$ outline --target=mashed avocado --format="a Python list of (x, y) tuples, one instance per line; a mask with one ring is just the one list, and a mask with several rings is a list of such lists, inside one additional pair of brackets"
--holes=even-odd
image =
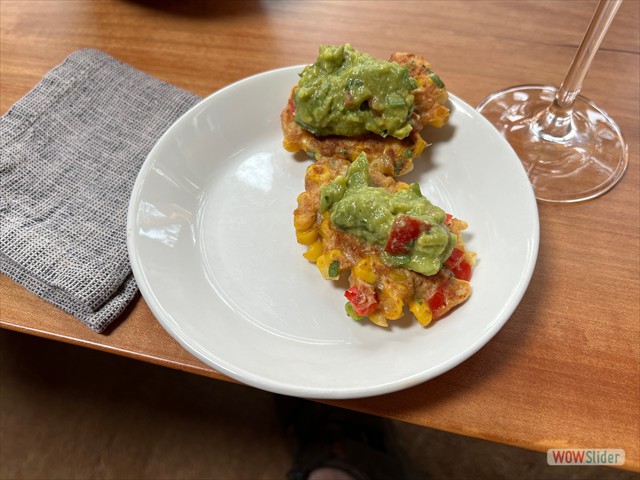
[[(418, 184), (413, 184), (407, 189), (392, 193), (384, 188), (370, 186), (369, 166), (366, 154), (362, 153), (349, 167), (346, 177), (339, 176), (332, 183), (320, 188), (320, 211), (331, 211), (330, 219), (334, 226), (369, 243), (383, 248), (382, 260), (390, 266), (401, 266), (426, 275), (432, 275), (438, 272), (456, 244), (456, 235), (451, 233), (443, 223), (446, 218), (446, 213), (422, 195)], [(389, 253), (390, 247), (395, 242), (403, 247), (401, 253)], [(409, 218), (408, 223), (402, 220)]]
[(390, 136), (400, 139), (407, 137), (412, 129), (410, 119), (414, 106), (414, 98), (411, 92), (417, 88), (417, 82), (408, 72), (407, 68), (393, 62), (377, 60), (369, 55), (355, 50), (348, 44), (337, 46), (321, 46), (318, 58), (314, 64), (306, 67), (303, 71), (294, 95), (294, 102), (296, 107), (295, 121), (304, 128), (317, 136), (335, 135), (346, 136), (354, 136), (366, 134), (370, 132), (385, 137)]

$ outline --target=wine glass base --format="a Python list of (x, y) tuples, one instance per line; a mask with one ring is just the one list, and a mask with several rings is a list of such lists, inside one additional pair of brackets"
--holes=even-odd
[(628, 147), (616, 123), (602, 110), (586, 98), (578, 96), (574, 104), (570, 132), (560, 138), (547, 135), (539, 129), (538, 119), (554, 100), (557, 89), (553, 87), (532, 85), (513, 87), (494, 93), (485, 99), (477, 108), (501, 133), (511, 145), (521, 160), (531, 182), (537, 199), (552, 202), (576, 202), (594, 198), (607, 192), (622, 178), (628, 164)]

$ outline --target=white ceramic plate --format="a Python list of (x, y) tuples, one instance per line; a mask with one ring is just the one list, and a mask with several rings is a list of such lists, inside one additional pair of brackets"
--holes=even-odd
[(214, 93), (189, 111), (164, 134), (148, 156), (133, 189), (128, 218), (128, 243), (133, 272), (145, 299), (158, 321), (183, 347), (211, 367), (243, 383), (277, 393), (312, 398), (354, 398), (393, 392), (428, 380), (461, 363), (488, 342), (510, 317), (527, 288), (537, 257), (539, 228), (536, 202), (527, 177), (515, 153), (492, 126), (472, 108), (452, 94), (450, 126), (425, 131), (426, 140), (433, 143), (404, 181), (420, 183), (424, 194), (434, 203), (471, 224), (464, 237), (468, 247), (478, 253), (479, 260), (472, 277), (473, 293), (466, 303), (427, 329), (408, 316), (387, 329), (349, 319), (344, 312), (344, 282), (337, 284), (323, 280), (315, 266), (301, 257), (306, 248), (296, 243), (292, 221), (297, 195), (304, 190), (304, 172), (310, 161), (284, 151), (279, 117), (302, 67), (291, 67), (252, 76)]

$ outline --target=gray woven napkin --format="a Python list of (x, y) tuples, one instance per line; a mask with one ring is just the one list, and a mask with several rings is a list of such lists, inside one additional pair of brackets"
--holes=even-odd
[(162, 133), (181, 115), (201, 98), (154, 78), (100, 51), (85, 48), (72, 54), (44, 77), (38, 85), (0, 118), (0, 271), (44, 299), (78, 318), (93, 330), (101, 332), (120, 315), (137, 293), (137, 287), (130, 268), (126, 242), (126, 221), (128, 204), (133, 184), (146, 156)]

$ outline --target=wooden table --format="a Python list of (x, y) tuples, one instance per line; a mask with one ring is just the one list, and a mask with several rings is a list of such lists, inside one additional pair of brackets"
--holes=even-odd
[[(584, 84), (583, 94), (594, 100), (618, 121), (630, 145), (630, 166), (618, 187), (599, 199), (575, 205), (540, 204), (541, 240), (537, 267), (526, 295), (508, 323), (486, 347), (462, 365), (435, 379), (411, 389), (379, 397), (336, 402), (340, 406), (430, 427), (541, 451), (551, 448), (624, 448), (627, 469), (640, 470), (639, 189), (639, 43), (640, 1), (625, 0)], [(70, 53), (82, 47), (96, 47), (152, 75), (200, 95), (205, 96), (234, 81), (261, 71), (313, 61), (320, 43), (348, 43), (383, 59), (395, 49), (424, 53), (454, 93), (474, 106), (495, 89), (526, 83), (559, 84), (596, 6), (594, 1), (388, 1), (244, 1), (218, 2), (130, 0), (1, 0), (1, 109), (2, 114)], [(2, 327), (127, 356), (223, 380), (229, 380), (196, 360), (179, 346), (160, 327), (143, 299), (139, 297), (108, 332), (99, 335), (0, 275), (0, 323)]]

